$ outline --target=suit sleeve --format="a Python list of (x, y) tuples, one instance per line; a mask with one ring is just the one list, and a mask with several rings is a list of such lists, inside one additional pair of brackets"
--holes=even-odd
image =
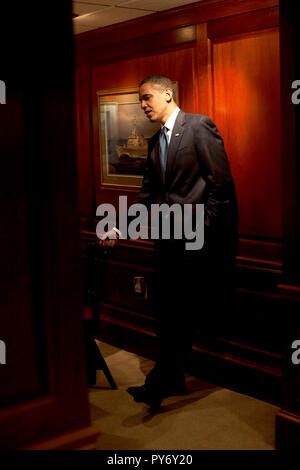
[(221, 229), (238, 222), (233, 218), (237, 217), (237, 211), (235, 189), (228, 159), (224, 147), (223, 141), (213, 121), (206, 116), (202, 116), (200, 122), (200, 126), (194, 129), (195, 134), (194, 136), (200, 165), (203, 173), (203, 177), (207, 184), (207, 195), (204, 206), (205, 228), (211, 234), (223, 234)]

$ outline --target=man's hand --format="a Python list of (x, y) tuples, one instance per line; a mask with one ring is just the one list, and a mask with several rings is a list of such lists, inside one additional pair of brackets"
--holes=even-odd
[(99, 242), (100, 246), (112, 248), (116, 246), (120, 237), (118, 232), (115, 230), (113, 229), (102, 235), (101, 239)]

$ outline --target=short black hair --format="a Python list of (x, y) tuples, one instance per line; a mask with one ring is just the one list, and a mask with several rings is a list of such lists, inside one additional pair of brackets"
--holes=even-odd
[(139, 87), (146, 83), (152, 83), (152, 84), (160, 86), (162, 90), (168, 88), (172, 89), (173, 99), (176, 103), (176, 93), (174, 83), (169, 77), (163, 75), (157, 74), (147, 77), (140, 82)]

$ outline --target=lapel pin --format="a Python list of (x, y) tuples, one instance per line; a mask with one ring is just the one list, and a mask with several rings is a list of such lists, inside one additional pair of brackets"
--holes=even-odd
[(181, 134), (177, 133), (175, 135), (176, 137), (180, 135)]

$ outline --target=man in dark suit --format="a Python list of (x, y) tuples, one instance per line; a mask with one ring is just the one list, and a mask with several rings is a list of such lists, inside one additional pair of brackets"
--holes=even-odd
[[(185, 392), (184, 369), (188, 353), (192, 347), (194, 329), (211, 322), (218, 323), (227, 316), (232, 304), (234, 285), (233, 280), (234, 266), (237, 244), (237, 203), (233, 179), (222, 139), (213, 121), (208, 116), (185, 113), (177, 107), (173, 83), (167, 76), (155, 75), (143, 80), (138, 87), (142, 110), (151, 122), (160, 122), (161, 128), (149, 141), (148, 159), (142, 187), (134, 203), (141, 203), (149, 207), (159, 199), (169, 206), (179, 204), (183, 207), (188, 204), (192, 205), (194, 214), (198, 204), (204, 204), (204, 246), (200, 249), (187, 249), (186, 238), (178, 239), (174, 236), (177, 221), (172, 218), (173, 226), (170, 239), (159, 239), (155, 245), (155, 308), (159, 351), (155, 366), (146, 378), (144, 385), (137, 387), (129, 387), (127, 391), (136, 401), (145, 403), (154, 409), (159, 407), (163, 398)], [(101, 243), (113, 246), (117, 240), (109, 240), (112, 232), (108, 232)]]

